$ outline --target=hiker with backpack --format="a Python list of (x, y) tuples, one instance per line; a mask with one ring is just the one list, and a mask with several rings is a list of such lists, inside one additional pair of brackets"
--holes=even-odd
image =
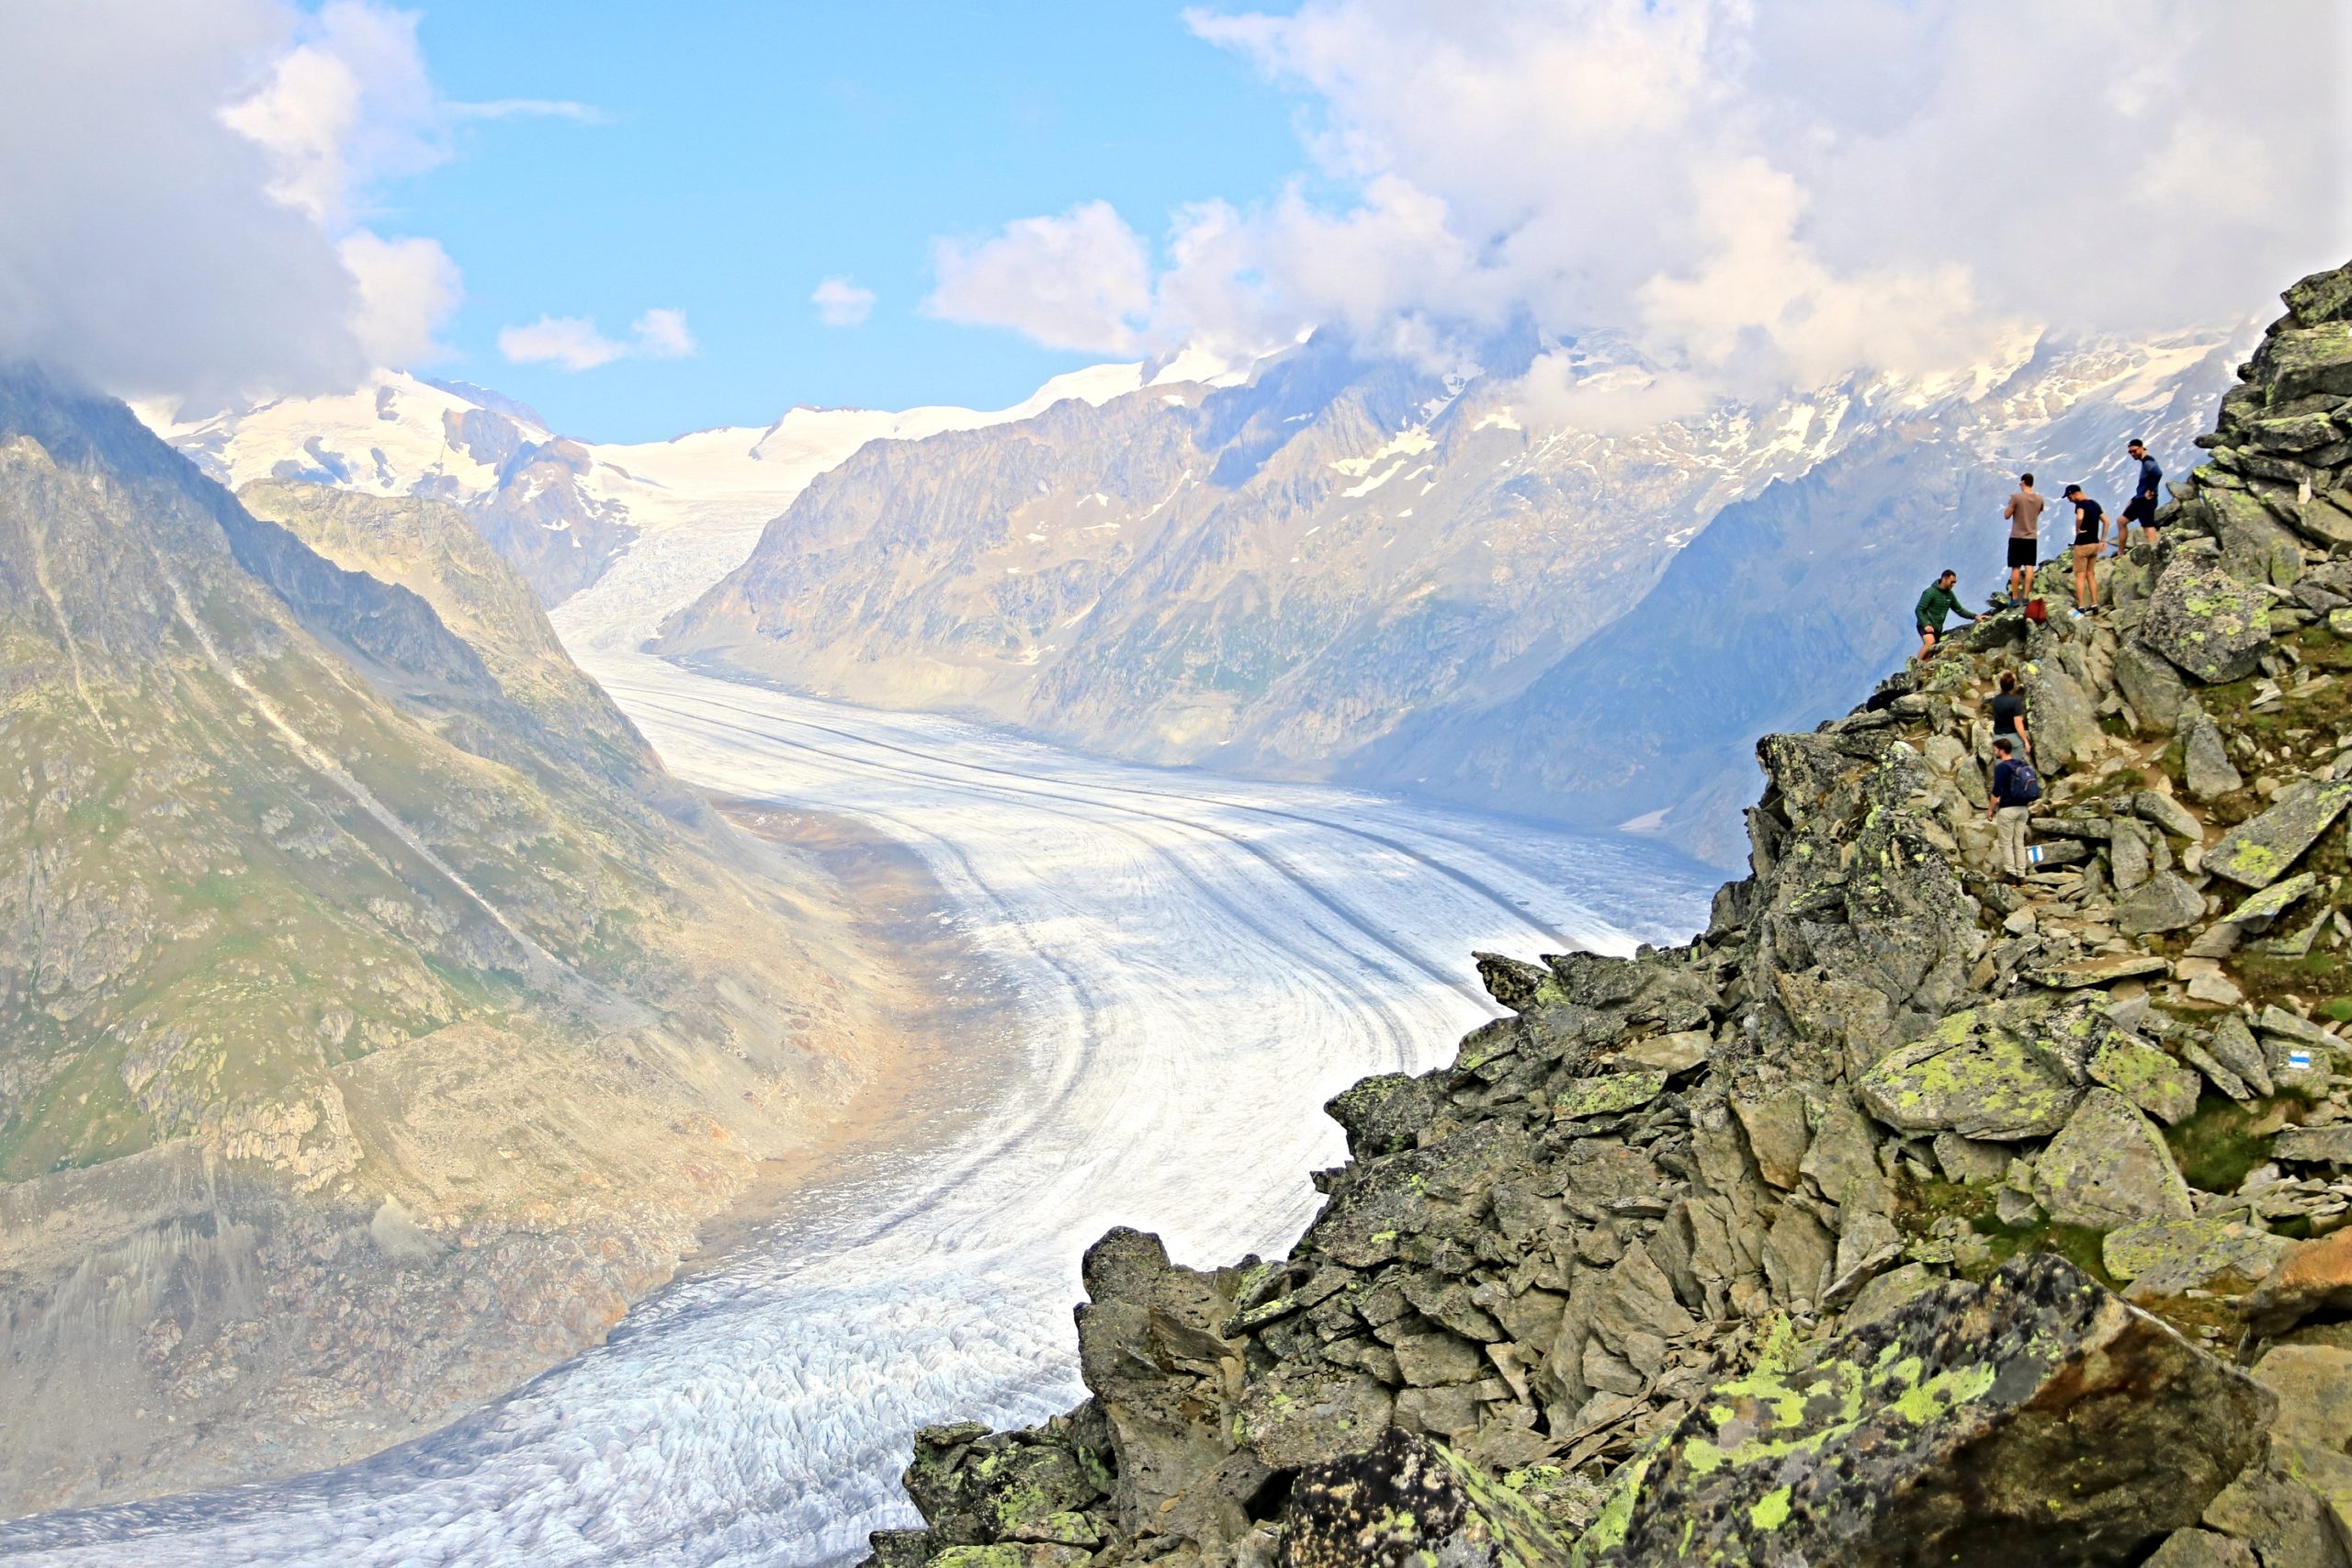
[(2076, 607), (2085, 614), (2098, 613), (2096, 566), (2101, 546), (2103, 510), (2100, 503), (2086, 495), (2078, 484), (2066, 485), (2062, 496), (2075, 508), (2075, 523), (2072, 550), (2074, 568), (2074, 591)]
[(2007, 597), (2020, 604), (2027, 598), (2038, 559), (2039, 521), (2047, 501), (2034, 490), (2034, 476), (2030, 472), (2019, 475), (2019, 488), (2008, 500), (2003, 514), (2010, 525), (2007, 559), (2008, 570)]
[(2007, 736), (1996, 736), (1992, 745), (1996, 759), (1986, 819), (1995, 825), (2002, 870), (2011, 881), (2022, 882), (2029, 874), (2030, 865), (2026, 838), (2030, 806), (2041, 796), (2039, 779), (2031, 764), (2017, 755), (2018, 742)]
[(1924, 658), (1932, 653), (1942, 637), (1946, 615), (1955, 614), (1972, 623), (1979, 617), (1962, 608), (1954, 591), (1957, 573), (1947, 568), (1930, 587), (1923, 592), (1915, 606), (1915, 624), (1923, 639), (1915, 658)]

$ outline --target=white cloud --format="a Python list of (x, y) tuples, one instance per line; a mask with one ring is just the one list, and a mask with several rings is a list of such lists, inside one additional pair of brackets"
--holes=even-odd
[(433, 330), (453, 311), (463, 295), (458, 268), (436, 241), (413, 237), (387, 240), (363, 229), (345, 236), (338, 246), (338, 256), (357, 285), (358, 302), (349, 321), (362, 355), (371, 366), (411, 366), (441, 357), (446, 351), (433, 340)]
[[(2352, 40), (2352, 10), (2328, 0), (2217, 7), (2194, 0), (1308, 0), (1290, 16), (1186, 13), (1195, 33), (1239, 54), (1299, 99), (1311, 175), (1255, 209), (1210, 202), (1172, 215), (1159, 257), (1104, 203), (1014, 223), (980, 245), (940, 244), (934, 311), (950, 319), (1012, 326), (1052, 345), (1130, 354), (1196, 341), (1236, 354), (1287, 342), (1303, 324), (1340, 325), (1371, 346), (1434, 363), (1514, 322), (1564, 338), (1616, 333), (1651, 362), (1651, 406), (1869, 368), (1914, 373), (1971, 361), (2014, 324), (2150, 332), (2258, 312), (2285, 282), (2352, 254), (2352, 129), (2340, 65)], [(1555, 403), (1581, 385), (1554, 366)]]
[(497, 120), (523, 118), (550, 118), (569, 119), (581, 124), (598, 125), (607, 123), (607, 117), (594, 106), (574, 101), (529, 98), (510, 98), (471, 102), (447, 101), (441, 106), (445, 114), (453, 120)]
[(687, 325), (684, 312), (675, 309), (658, 308), (646, 310), (631, 325), (637, 353), (648, 357), (663, 358), (689, 357), (696, 354), (698, 346)]
[(497, 336), (497, 346), (503, 358), (517, 364), (550, 363), (568, 371), (580, 372), (617, 360), (628, 352), (627, 346), (605, 337), (589, 319), (544, 316), (527, 325), (503, 327)]
[(1097, 200), (1078, 205), (1061, 215), (1020, 220), (989, 239), (972, 243), (950, 240), (935, 242), (933, 260), (938, 284), (925, 308), (949, 321), (1013, 327), (1048, 346), (1109, 354), (1128, 354), (1136, 343), (1136, 324), (1152, 304), (1150, 266), (1143, 243), (1107, 202)]
[(264, 147), (276, 169), (270, 193), (331, 228), (349, 220), (354, 200), (372, 183), (427, 170), (448, 157), (441, 110), (415, 40), (416, 17), (358, 0), (334, 0), (300, 24), (296, 45), (280, 56), (259, 91), (223, 110), (221, 119)]
[(867, 319), (876, 299), (876, 292), (842, 277), (827, 277), (820, 282), (810, 297), (818, 310), (819, 319), (824, 325), (843, 328), (858, 326)]
[(76, 0), (72, 4), (0, 4), (0, 359), (28, 357), (109, 390), (211, 407), (240, 399), (348, 389), (376, 366), (416, 363), (442, 353), (432, 335), (461, 297), (458, 267), (435, 240), (385, 233), (372, 202), (384, 183), (415, 175), (447, 159), (461, 124), (532, 114), (595, 118), (586, 107), (536, 99), (455, 105), (437, 96), (418, 48), (415, 16), (368, 0), (332, 0), (311, 12), (280, 0), (215, 0), (198, 7), (160, 0)]
[(605, 337), (592, 319), (544, 316), (530, 324), (503, 328), (496, 340), (499, 352), (512, 364), (550, 364), (571, 373), (589, 370), (626, 357), (676, 358), (694, 355), (698, 350), (682, 310), (654, 308), (641, 314), (632, 325), (632, 341), (624, 343)]
[(455, 271), (430, 241), (379, 240), (349, 220), (366, 183), (413, 164), (407, 107), (423, 78), (410, 37), (391, 14), (342, 2), (310, 18), (273, 0), (219, 0), (201, 8), (141, 0), (85, 0), (73, 5), (0, 5), (0, 358), (26, 357), (115, 392), (218, 403), (270, 392), (327, 391), (356, 384), (381, 344), (422, 344), (455, 294)]

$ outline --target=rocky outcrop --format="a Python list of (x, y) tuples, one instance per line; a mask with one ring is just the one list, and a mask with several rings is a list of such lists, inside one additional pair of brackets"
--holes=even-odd
[[(1052, 1537), (1055, 1562), (1207, 1568), (1292, 1562), (1922, 1564), (2337, 1563), (2351, 1540), (2341, 1316), (2352, 1306), (2352, 1060), (2342, 782), (2352, 777), (2352, 646), (2314, 613), (2352, 581), (2310, 499), (2335, 495), (2352, 458), (2351, 270), (2305, 285), (2223, 412), (2225, 447), (2177, 488), (2159, 546), (2107, 564), (2103, 615), (2067, 615), (2064, 571), (2045, 569), (2050, 623), (1991, 616), (1817, 731), (1759, 742), (1767, 788), (1747, 817), (1751, 874), (1717, 894), (1709, 928), (1687, 945), (1620, 958), (1479, 954), (1479, 974), (1509, 1015), (1469, 1034), (1450, 1069), (1367, 1080), (1333, 1100), (1351, 1158), (1315, 1179), (1329, 1201), (1287, 1258), (1203, 1272), (1173, 1266), (1150, 1236), (1116, 1231), (1089, 1254), (1079, 1329), (1088, 1404), (1027, 1433), (933, 1428), (908, 1481), (932, 1528), (876, 1538), (882, 1564), (955, 1563), (1047, 1538), (989, 1526), (983, 1505), (933, 1497), (933, 1452), (1052, 1450), (1021, 1463), (1090, 1478)], [(2005, 671), (2073, 721), (2045, 729), (2038, 863), (2019, 881), (2000, 874), (1984, 814), (1988, 694)], [(2214, 499), (2254, 496), (2278, 536)]]

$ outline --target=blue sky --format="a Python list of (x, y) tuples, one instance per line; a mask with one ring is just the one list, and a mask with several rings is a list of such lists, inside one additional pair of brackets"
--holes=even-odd
[[(559, 428), (600, 439), (650, 439), (708, 424), (763, 423), (795, 402), (884, 406), (943, 400), (989, 408), (1020, 400), (1047, 376), (1102, 355), (1046, 350), (1009, 331), (953, 324), (923, 314), (934, 235), (982, 235), (1020, 216), (1105, 197), (1148, 233), (1178, 205), (1216, 196), (1245, 201), (1271, 197), (1303, 163), (1289, 101), (1238, 57), (1193, 37), (1174, 6), (1115, 3), (771, 5), (544, 5), (468, 0), (424, 6), (418, 36), (436, 88), (454, 101), (546, 98), (592, 105), (602, 122), (519, 117), (468, 126), (450, 162), (377, 190), (375, 228), (436, 238), (463, 272), (465, 302), (437, 335), (458, 355), (430, 370), (490, 385), (537, 405)], [(493, 345), (500, 328), (545, 315), (591, 318), (616, 338), (645, 309), (683, 310), (699, 347), (692, 358), (621, 360), (583, 372), (503, 362)], [(845, 276), (877, 295), (868, 320), (853, 329), (820, 325), (809, 294), (826, 276)]]
[[(526, 4), (519, 0), (0, 0), (0, 357), (32, 357), (109, 390), (207, 411), (264, 397), (349, 391), (382, 365), (472, 379), (537, 404), (560, 430), (607, 441), (771, 420), (792, 403), (1007, 405), (1065, 367), (1197, 346), (1238, 363), (1320, 326), (1429, 372), (1470, 368), (1498, 331), (1532, 325), (1558, 340), (1605, 333), (1641, 382), (1590, 378), (1574, 353), (1540, 356), (1522, 400), (1551, 422), (1632, 428), (1861, 373), (1925, 379), (1980, 367), (2030, 333), (2155, 334), (2266, 314), (2283, 283), (2352, 254), (2352, 95), (2342, 77), (2352, 13), (2340, 0), (1322, 0), (996, 4)], [(827, 326), (810, 295), (828, 277), (874, 299)]]

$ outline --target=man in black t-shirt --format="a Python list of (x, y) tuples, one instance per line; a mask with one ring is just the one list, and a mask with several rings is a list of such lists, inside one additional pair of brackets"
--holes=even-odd
[(2078, 484), (2067, 484), (2063, 491), (2064, 499), (2075, 508), (2075, 525), (2072, 549), (2074, 568), (2074, 592), (2077, 608), (2087, 615), (2098, 613), (2096, 563), (2100, 548), (2104, 513), (2100, 503), (2086, 495)]
[(2127, 524), (2136, 521), (2141, 525), (2144, 541), (2153, 545), (2157, 539), (2156, 513), (2160, 502), (2160, 487), (2164, 473), (2141, 439), (2134, 438), (2128, 444), (2127, 452), (2139, 467), (2132, 496), (2124, 508), (2117, 528), (2118, 554), (2126, 547)]

